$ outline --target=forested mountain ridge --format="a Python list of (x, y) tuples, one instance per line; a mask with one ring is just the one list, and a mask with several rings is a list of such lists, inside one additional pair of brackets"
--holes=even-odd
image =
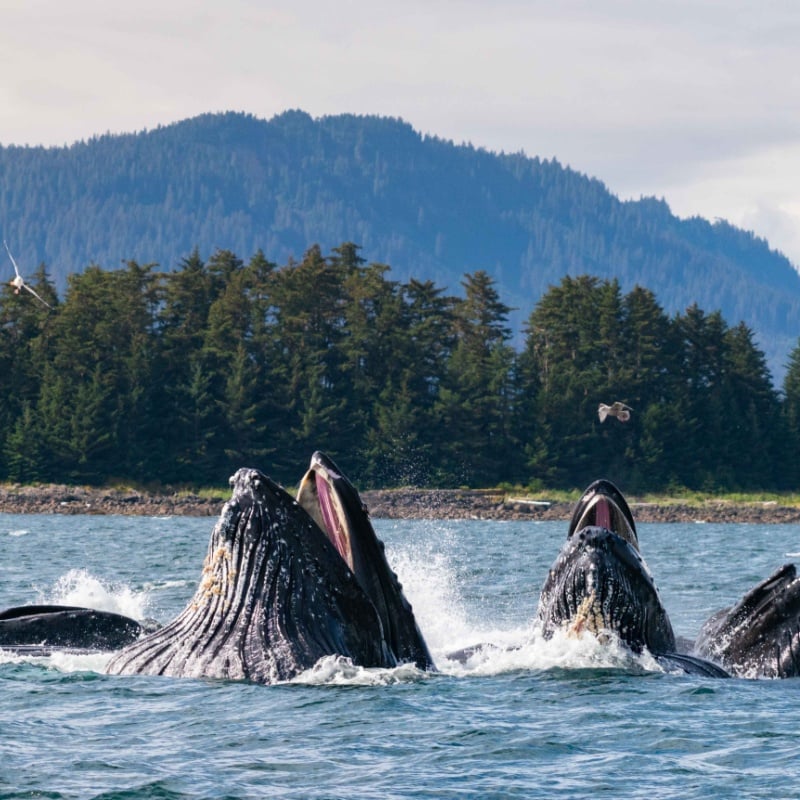
[(129, 259), (171, 269), (196, 248), (205, 256), (222, 247), (246, 258), (260, 250), (275, 263), (300, 258), (311, 244), (319, 243), (324, 252), (343, 241), (357, 242), (368, 260), (390, 264), (393, 279), (429, 279), (456, 292), (465, 273), (485, 269), (495, 280), (502, 298), (520, 311), (512, 323), (524, 319), (542, 295), (565, 275), (587, 274), (618, 279), (625, 292), (640, 284), (655, 290), (665, 311), (680, 312), (694, 303), (710, 311), (719, 309), (732, 324), (743, 321), (753, 329), (772, 369), (779, 377), (800, 332), (800, 277), (789, 261), (762, 240), (729, 224), (677, 219), (663, 200), (620, 201), (602, 183), (552, 161), (519, 154), (499, 154), (421, 134), (400, 119), (343, 115), (315, 119), (298, 110), (265, 121), (239, 113), (209, 114), (141, 133), (101, 136), (63, 148), (0, 147), (0, 229), (27, 274), (43, 262), (61, 290), (68, 275), (94, 264), (113, 270)]

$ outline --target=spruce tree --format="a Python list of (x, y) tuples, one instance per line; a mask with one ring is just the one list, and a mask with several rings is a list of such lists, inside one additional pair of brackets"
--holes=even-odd
[(786, 438), (782, 450), (782, 462), (783, 466), (781, 484), (791, 488), (796, 488), (800, 482), (800, 460), (796, 457), (800, 449), (800, 338), (790, 353), (783, 385), (782, 420)]
[(510, 370), (513, 362), (513, 350), (507, 343), (511, 333), (507, 323), (510, 308), (501, 302), (492, 278), (484, 270), (466, 275), (462, 283), (465, 293), (464, 299), (456, 305), (454, 312), (455, 347), (449, 360), (446, 378), (438, 399), (438, 410), (446, 440), (443, 444), (444, 467), (452, 482), (476, 485), (492, 485), (509, 478), (511, 471), (509, 460), (512, 410), (514, 406), (513, 389)]

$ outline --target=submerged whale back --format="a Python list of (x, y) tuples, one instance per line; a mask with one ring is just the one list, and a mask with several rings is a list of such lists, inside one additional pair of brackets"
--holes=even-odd
[(121, 648), (134, 641), (146, 630), (153, 628), (120, 614), (90, 608), (49, 604), (39, 604), (9, 608), (0, 613), (0, 649), (21, 652), (40, 652), (44, 654), (61, 650), (77, 650), (91, 652), (109, 651)]

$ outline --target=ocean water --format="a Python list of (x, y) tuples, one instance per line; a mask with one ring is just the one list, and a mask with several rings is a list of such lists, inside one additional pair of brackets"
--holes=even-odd
[[(367, 670), (330, 658), (290, 683), (271, 687), (223, 681), (103, 675), (107, 656), (0, 657), (0, 798), (483, 798), (800, 798), (800, 680), (722, 680), (664, 673), (650, 660), (588, 638), (537, 642), (531, 631), (540, 585), (566, 534), (566, 523), (411, 521), (375, 521), (439, 667), (433, 675), (406, 666), (391, 670)], [(0, 514), (0, 608), (35, 602), (77, 603), (166, 622), (186, 605), (198, 582), (213, 519)], [(692, 637), (708, 614), (729, 603), (800, 550), (800, 525), (642, 524), (639, 539), (678, 634)], [(484, 641), (501, 647), (480, 649), (465, 665), (447, 660), (447, 652)]]

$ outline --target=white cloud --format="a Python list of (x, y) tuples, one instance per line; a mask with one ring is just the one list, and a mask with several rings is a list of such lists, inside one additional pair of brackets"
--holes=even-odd
[(789, 145), (770, 146), (741, 157), (709, 161), (697, 169), (696, 174), (681, 182), (665, 186), (664, 194), (673, 211), (682, 216), (696, 214), (697, 197), (708, 207), (716, 209), (715, 215), (725, 219), (768, 240), (773, 248), (781, 251), (791, 259), (796, 266), (800, 265), (800, 196), (797, 185), (797, 177), (800, 173), (800, 142)]
[(208, 111), (243, 110), (267, 118), (288, 108), (303, 108), (315, 116), (348, 112), (400, 116), (424, 132), (495, 149), (552, 157), (601, 179), (622, 196), (663, 195), (678, 213), (723, 217), (753, 228), (800, 262), (800, 249), (794, 229), (800, 194), (788, 178), (800, 146), (800, 6), (792, 0), (605, 0), (499, 0), (491, 4), (476, 0), (412, 0), (391, 6), (362, 0), (275, 0), (267, 5), (255, 0), (141, 0), (133, 5), (80, 0), (5, 0), (0, 42), (0, 142), (61, 145), (99, 133), (142, 130)]

